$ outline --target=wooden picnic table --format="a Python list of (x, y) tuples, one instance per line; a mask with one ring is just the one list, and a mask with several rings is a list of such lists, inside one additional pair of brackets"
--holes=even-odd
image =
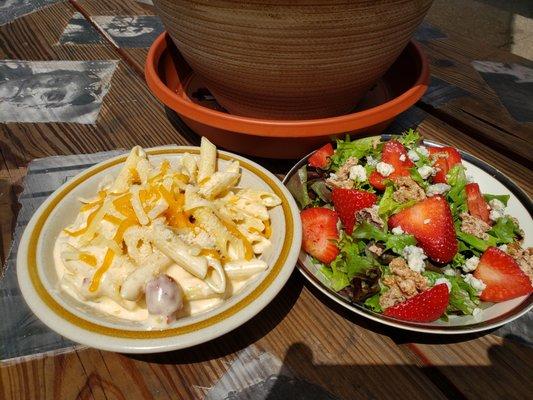
[[(493, 332), (456, 336), (422, 335), (385, 327), (343, 310), (312, 287), (296, 270), (285, 287), (269, 306), (241, 327), (215, 340), (189, 349), (162, 354), (133, 356), (84, 348), (65, 353), (52, 353), (13, 360), (0, 367), (0, 399), (73, 399), (202, 398), (226, 373), (241, 351), (251, 346), (281, 361), (297, 379), (320, 387), (338, 398), (443, 398), (524, 399), (533, 396), (533, 349), (508, 338), (496, 336)], [(198, 144), (196, 140), (176, 129), (161, 103), (152, 96), (145, 83), (143, 71), (147, 48), (127, 49), (118, 47), (105, 36), (97, 24), (92, 23), (103, 39), (100, 43), (75, 46), (58, 44), (58, 40), (72, 15), (77, 11), (88, 19), (98, 15), (152, 15), (152, 6), (129, 0), (72, 0), (58, 2), (22, 17), (0, 27), (0, 58), (27, 60), (120, 60), (95, 125), (62, 123), (2, 123), (0, 128), (0, 257), (4, 262), (10, 245), (18, 208), (17, 198), (28, 163), (33, 159), (47, 156), (97, 152), (140, 145), (146, 147), (168, 144)], [(530, 61), (438, 29), (441, 36), (420, 39), (430, 61), (432, 78), (442, 89), (431, 93), (397, 120), (397, 127), (417, 126), (425, 137), (459, 147), (490, 163), (509, 176), (531, 196), (533, 192), (530, 166), (533, 152), (533, 122), (518, 121), (501, 97), (472, 66), (473, 59), (516, 63), (533, 68)], [(277, 173), (287, 172), (291, 162), (270, 161), (266, 164)]]

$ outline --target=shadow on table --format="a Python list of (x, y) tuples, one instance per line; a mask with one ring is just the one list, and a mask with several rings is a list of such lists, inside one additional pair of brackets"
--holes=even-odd
[[(516, 373), (528, 371), (531, 366), (523, 365), (515, 370), (503, 370), (512, 359), (506, 345), (515, 345), (504, 340), (503, 346), (493, 345), (488, 352), (490, 364), (477, 366), (455, 365), (438, 366), (396, 365), (355, 365), (322, 365), (315, 362), (315, 356), (310, 348), (302, 343), (294, 343), (286, 352), (280, 372), (247, 386), (238, 388), (240, 382), (230, 375), (236, 371), (231, 370), (214, 386), (213, 392), (229, 377), (228, 384), (234, 386), (224, 396), (214, 397), (207, 396), (207, 399), (218, 398), (229, 400), (261, 400), (302, 399), (309, 400), (346, 398), (377, 399), (389, 396), (396, 391), (395, 399), (417, 398), (439, 394), (444, 398), (455, 399), (473, 398), (483, 394), (490, 398), (520, 398), (528, 393), (533, 393), (533, 382)], [(524, 360), (532, 360), (533, 352), (532, 348), (521, 348), (520, 350), (529, 352), (529, 356), (524, 355)], [(420, 378), (427, 378), (434, 386), (428, 385), (426, 380)], [(467, 382), (471, 382), (471, 386), (466, 390)], [(487, 361), (479, 359), (480, 364)]]

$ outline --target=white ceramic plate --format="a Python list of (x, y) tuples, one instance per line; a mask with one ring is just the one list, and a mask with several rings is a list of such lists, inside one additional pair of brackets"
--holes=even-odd
[[(491, 329), (503, 325), (520, 317), (533, 308), (533, 294), (524, 296), (500, 303), (481, 303), (482, 312), (476, 319), (472, 316), (452, 316), (447, 323), (440, 320), (430, 323), (415, 323), (403, 322), (372, 311), (360, 305), (351, 303), (348, 299), (333, 291), (308, 255), (302, 251), (299, 256), (298, 267), (307, 280), (326, 295), (342, 306), (356, 313), (372, 320), (383, 324), (417, 332), (449, 334), (461, 334)], [(478, 183), (482, 193), (501, 194), (507, 194), (511, 196), (508, 204), (507, 211), (519, 220), (521, 228), (525, 231), (524, 247), (533, 246), (533, 204), (529, 198), (514, 182), (492, 166), (464, 151), (460, 151), (468, 175), (472, 177), (474, 182)], [(308, 155), (298, 162), (285, 177), (284, 183), (288, 182), (300, 167), (307, 163)], [(430, 141), (425, 141), (425, 146), (438, 147), (443, 145)]]
[[(106, 174), (117, 175), (127, 155), (119, 156), (98, 164), (81, 173), (66, 183), (52, 194), (37, 211), (30, 221), (22, 237), (17, 257), (17, 272), (19, 284), (24, 298), (36, 316), (52, 329), (71, 340), (100, 349), (129, 353), (152, 353), (184, 348), (205, 342), (222, 335), (243, 324), (265, 307), (283, 287), (293, 270), (297, 260), (301, 242), (301, 227), (298, 208), (288, 190), (273, 174), (254, 162), (230, 153), (219, 151), (219, 169), (233, 160), (238, 160), (242, 168), (242, 176), (239, 186), (257, 188), (272, 191), (282, 199), (282, 205), (271, 209), (272, 245), (262, 256), (269, 265), (268, 270), (260, 274), (237, 293), (218, 306), (205, 312), (189, 317), (180, 319), (163, 330), (148, 330), (138, 323), (104, 315), (60, 290), (53, 259), (54, 242), (65, 225), (74, 220), (79, 210), (78, 197), (92, 197), (97, 191), (97, 186)], [(145, 151), (156, 164), (163, 159), (176, 160), (186, 152), (199, 153), (199, 147), (177, 147), (152, 148)]]

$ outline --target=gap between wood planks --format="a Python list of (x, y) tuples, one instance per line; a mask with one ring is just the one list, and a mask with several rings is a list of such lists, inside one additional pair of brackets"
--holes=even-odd
[[(445, 397), (452, 399), (466, 399), (466, 397), (452, 381), (441, 372), (439, 371), (438, 367), (434, 366), (422, 351), (413, 343), (408, 343), (407, 347), (412, 354), (420, 361), (423, 366), (422, 371), (433, 384), (442, 392)], [(114, 42), (110, 39), (106, 32), (97, 24), (93, 21), (89, 13), (75, 0), (69, 0), (69, 2), (93, 27), (118, 54), (124, 62), (125, 62), (144, 80), (144, 72), (132, 58)], [(418, 102), (422, 109), (440, 119), (438, 113), (430, 112), (438, 110), (430, 110), (425, 104)], [(453, 124), (449, 124), (456, 128)], [(447, 123), (449, 121), (443, 120)]]

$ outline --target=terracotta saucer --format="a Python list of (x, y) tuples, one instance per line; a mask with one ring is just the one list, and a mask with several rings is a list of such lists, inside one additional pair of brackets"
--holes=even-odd
[(260, 157), (288, 159), (300, 157), (308, 153), (335, 136), (348, 133), (362, 136), (375, 135), (383, 132), (396, 116), (413, 105), (426, 92), (429, 75), (428, 63), (419, 46), (415, 42), (410, 42), (394, 64), (369, 92), (352, 113), (330, 118), (307, 120), (268, 120), (231, 115), (219, 106), (202, 84), (201, 77), (194, 73), (174, 45), (167, 33), (163, 33), (153, 43), (148, 53), (145, 70), (147, 84), (156, 97), (179, 115), (186, 125), (199, 135), (205, 136), (218, 145), (232, 151)]

